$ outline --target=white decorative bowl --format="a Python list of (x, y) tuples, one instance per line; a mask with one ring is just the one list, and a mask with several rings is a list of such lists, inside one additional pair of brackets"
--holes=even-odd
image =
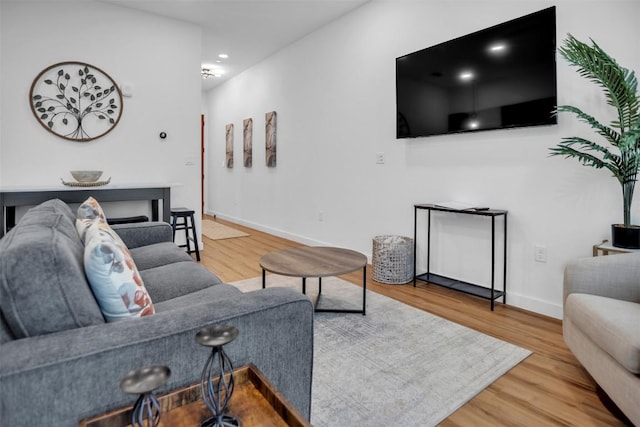
[(70, 171), (71, 174), (76, 181), (84, 183), (95, 182), (101, 177), (103, 171), (92, 171), (86, 170), (88, 171)]

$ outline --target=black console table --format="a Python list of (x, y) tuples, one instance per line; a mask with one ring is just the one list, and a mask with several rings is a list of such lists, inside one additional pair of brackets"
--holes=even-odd
[[(416, 280), (420, 280), (452, 289), (483, 298), (491, 301), (491, 310), (494, 311), (494, 301), (502, 296), (502, 302), (506, 303), (507, 248), (507, 210), (483, 209), (470, 209), (460, 210), (443, 207), (433, 204), (416, 204), (414, 207), (414, 266), (417, 266), (416, 262), (417, 252), (417, 221), (418, 211), (426, 210), (428, 214), (427, 237), (427, 273), (418, 274), (414, 270), (414, 276), (413, 285), (416, 286)], [(436, 274), (430, 272), (431, 234), (431, 211), (490, 217), (491, 219), (491, 287), (489, 288), (475, 284)], [(503, 216), (503, 235), (504, 239), (503, 252), (503, 290), (495, 290), (495, 256), (496, 228), (495, 221), (498, 216)]]
[(55, 187), (30, 187), (0, 188), (0, 238), (15, 225), (15, 206), (23, 206), (36, 205), (48, 200), (56, 198), (68, 203), (83, 203), (90, 195), (102, 202), (150, 200), (153, 221), (159, 220), (159, 201), (162, 201), (162, 220), (170, 223), (170, 186), (150, 184), (124, 185), (109, 185), (97, 187), (67, 187), (62, 185)]

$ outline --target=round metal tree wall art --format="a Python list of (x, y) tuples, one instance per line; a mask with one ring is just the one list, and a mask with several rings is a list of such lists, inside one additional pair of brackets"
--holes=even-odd
[(63, 62), (52, 65), (41, 72), (34, 80), (31, 87), (29, 97), (32, 111), (38, 122), (47, 130), (67, 140), (86, 142), (103, 136), (114, 128), (121, 118), (123, 102), (121, 93), (117, 85), (109, 75), (97, 67), (85, 63), (75, 62)]

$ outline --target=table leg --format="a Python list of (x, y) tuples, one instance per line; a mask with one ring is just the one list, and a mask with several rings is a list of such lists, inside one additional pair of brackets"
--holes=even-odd
[(322, 292), (322, 277), (320, 277), (318, 278), (319, 282), (319, 296)]
[(0, 238), (4, 236), (6, 223), (5, 222), (5, 212), (4, 193), (0, 191)]
[(156, 199), (152, 199), (154, 200), (151, 200), (152, 221), (158, 221), (159, 219), (159, 207), (158, 200)]
[(163, 215), (162, 221), (167, 222), (169, 222), (171, 217), (170, 213), (171, 201), (171, 192), (170, 187), (167, 187), (163, 189), (162, 205)]
[(363, 299), (362, 316), (366, 315), (366, 283), (367, 279), (366, 270), (366, 263), (363, 269)]
[(7, 206), (6, 209), (6, 215), (5, 219), (6, 225), (6, 232), (7, 232), (16, 225), (15, 223), (15, 219), (16, 207), (14, 206)]
[(266, 273), (265, 269), (262, 269), (262, 288), (264, 289), (266, 286)]
[(495, 287), (495, 216), (491, 216), (491, 236), (492, 234), (491, 243), (491, 301), (490, 303), (491, 311), (494, 311), (495, 299), (494, 295)]
[(504, 239), (503, 246), (503, 301), (502, 299), (503, 304), (506, 304), (507, 284), (507, 212), (504, 215), (503, 227), (504, 225), (503, 232)]
[(306, 295), (306, 277), (303, 277), (302, 280), (302, 293)]

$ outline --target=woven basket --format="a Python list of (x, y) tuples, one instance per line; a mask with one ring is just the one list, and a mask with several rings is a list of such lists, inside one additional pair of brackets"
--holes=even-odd
[(375, 281), (387, 284), (404, 284), (412, 281), (414, 272), (413, 239), (401, 236), (385, 235), (373, 237), (372, 265), (373, 263), (373, 278)]

